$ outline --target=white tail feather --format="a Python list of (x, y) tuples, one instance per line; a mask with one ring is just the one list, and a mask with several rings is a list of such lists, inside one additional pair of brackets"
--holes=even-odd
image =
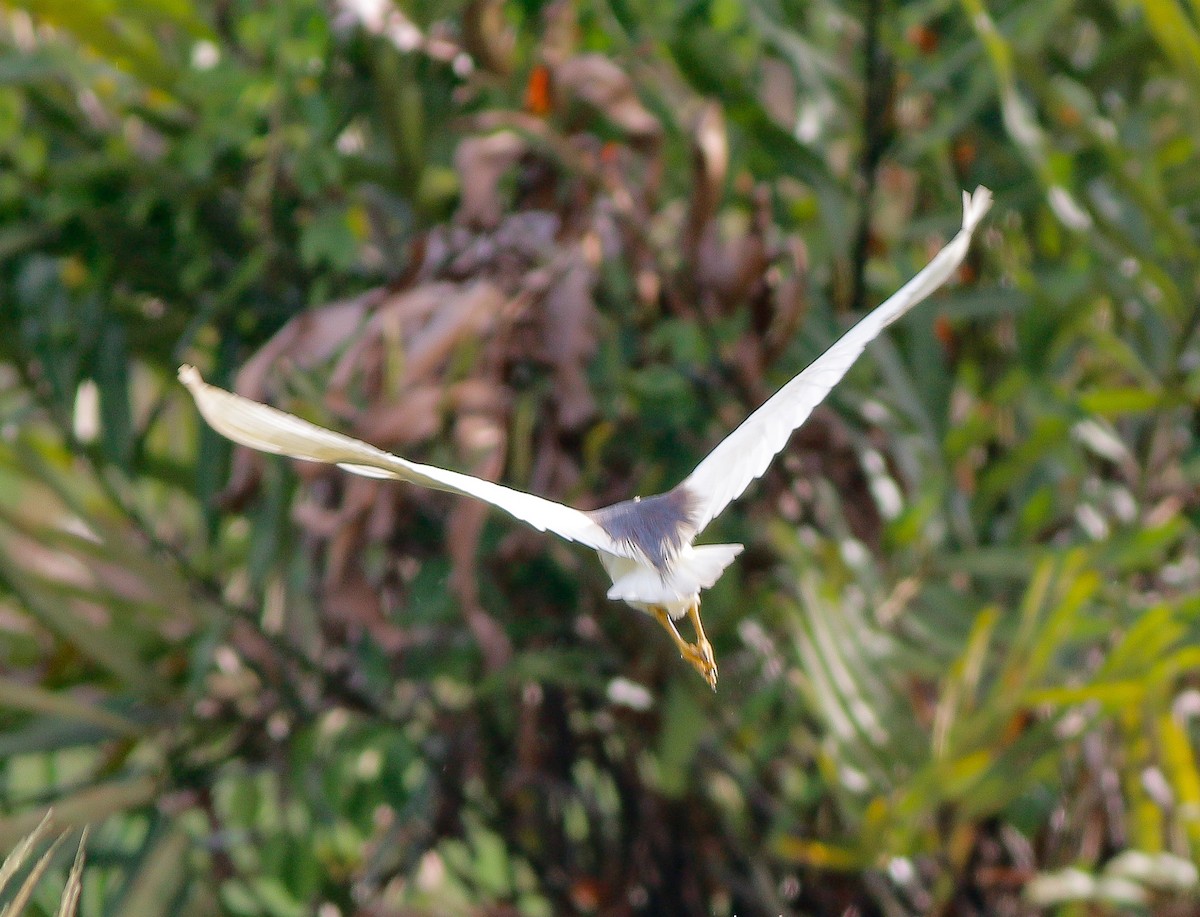
[(614, 581), (607, 594), (609, 599), (620, 600), (637, 605), (662, 605), (675, 617), (681, 615), (702, 589), (710, 588), (720, 577), (725, 569), (744, 548), (739, 544), (718, 544), (686, 547), (676, 558), (669, 573), (665, 576), (652, 567), (623, 559), (601, 557)]

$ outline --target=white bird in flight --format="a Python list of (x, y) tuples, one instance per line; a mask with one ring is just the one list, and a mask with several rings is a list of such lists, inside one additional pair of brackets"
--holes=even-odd
[[(205, 383), (194, 366), (181, 366), (178, 376), (192, 394), (201, 414), (217, 432), (246, 447), (307, 461), (327, 463), (369, 478), (394, 479), (480, 499), (535, 527), (594, 549), (613, 583), (606, 595), (652, 615), (666, 630), (683, 656), (715, 691), (718, 669), (699, 617), (700, 591), (711, 587), (743, 548), (742, 544), (693, 544), (708, 523), (763, 473), (790, 438), (880, 332), (947, 281), (966, 256), (975, 229), (991, 205), (991, 192), (980, 186), (973, 195), (963, 194), (964, 212), (962, 230), (905, 286), (864, 318), (753, 413), (697, 466), (684, 481), (664, 494), (636, 498), (592, 511), (583, 511), (466, 474), (413, 462), (371, 445)], [(686, 615), (690, 619), (697, 642), (687, 643), (673, 622)]]

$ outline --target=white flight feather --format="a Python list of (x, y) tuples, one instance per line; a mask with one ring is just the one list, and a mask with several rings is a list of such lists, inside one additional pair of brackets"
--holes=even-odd
[(846, 373), (867, 346), (884, 329), (947, 281), (965, 258), (975, 229), (991, 205), (991, 192), (981, 186), (971, 195), (963, 192), (964, 214), (962, 228), (951, 242), (934, 257), (927, 266), (884, 303), (867, 315), (824, 353), (761, 406), (715, 448), (683, 483), (696, 500), (697, 512), (695, 522), (697, 534), (732, 501), (738, 498), (750, 483), (761, 476), (795, 431)]
[(475, 497), (499, 508), (539, 530), (549, 530), (562, 537), (608, 553), (627, 556), (631, 549), (614, 542), (595, 521), (579, 510), (462, 473), (412, 462), (358, 440), (313, 424), (298, 417), (205, 383), (196, 368), (182, 365), (178, 378), (188, 387), (203, 417), (216, 431), (237, 443), (258, 450), (313, 462), (332, 464), (365, 477), (396, 479), (444, 491)]
[[(312, 424), (298, 417), (204, 383), (197, 369), (184, 365), (178, 377), (190, 390), (202, 415), (217, 432), (242, 445), (303, 460), (332, 464), (362, 476), (395, 479), (480, 499), (539, 529), (596, 549), (615, 583), (609, 594), (637, 605), (665, 604), (675, 616), (704, 588), (711, 586), (742, 548), (738, 545), (684, 546), (667, 575), (653, 568), (635, 548), (615, 541), (589, 515), (564, 505), (465, 474), (409, 461), (353, 438)], [(881, 331), (947, 281), (965, 258), (974, 230), (991, 205), (991, 192), (980, 186), (972, 196), (964, 193), (963, 229), (922, 271), (879, 307), (865, 317), (828, 350), (752, 414), (699, 464), (684, 483), (698, 506), (692, 537), (762, 474), (790, 437)]]

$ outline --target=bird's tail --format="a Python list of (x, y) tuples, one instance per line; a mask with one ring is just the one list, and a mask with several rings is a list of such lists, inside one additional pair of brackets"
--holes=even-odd
[(711, 587), (720, 577), (725, 569), (744, 548), (739, 544), (696, 545), (683, 549), (672, 563), (670, 571), (665, 576), (649, 565), (641, 564), (616, 577), (607, 594), (610, 599), (621, 600), (637, 605), (659, 605), (667, 608), (673, 617), (682, 615), (691, 601), (701, 590)]

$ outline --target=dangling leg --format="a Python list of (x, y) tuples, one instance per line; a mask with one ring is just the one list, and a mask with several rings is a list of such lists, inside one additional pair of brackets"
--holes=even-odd
[(695, 647), (699, 654), (703, 668), (699, 671), (712, 688), (716, 690), (717, 670), (713, 649), (706, 637), (699, 613), (700, 604), (698, 599), (689, 606), (687, 613), (696, 634), (697, 642)]
[(661, 606), (651, 605), (649, 610), (671, 637), (684, 658), (690, 660), (698, 654), (697, 648), (686, 642), (679, 633), (667, 610)]
[(711, 647), (704, 635), (703, 629), (699, 622), (698, 605), (694, 604), (688, 611), (698, 635), (698, 645), (689, 644), (683, 639), (666, 609), (655, 605), (649, 606), (649, 610), (671, 637), (684, 659), (690, 663), (715, 691), (717, 671)]

